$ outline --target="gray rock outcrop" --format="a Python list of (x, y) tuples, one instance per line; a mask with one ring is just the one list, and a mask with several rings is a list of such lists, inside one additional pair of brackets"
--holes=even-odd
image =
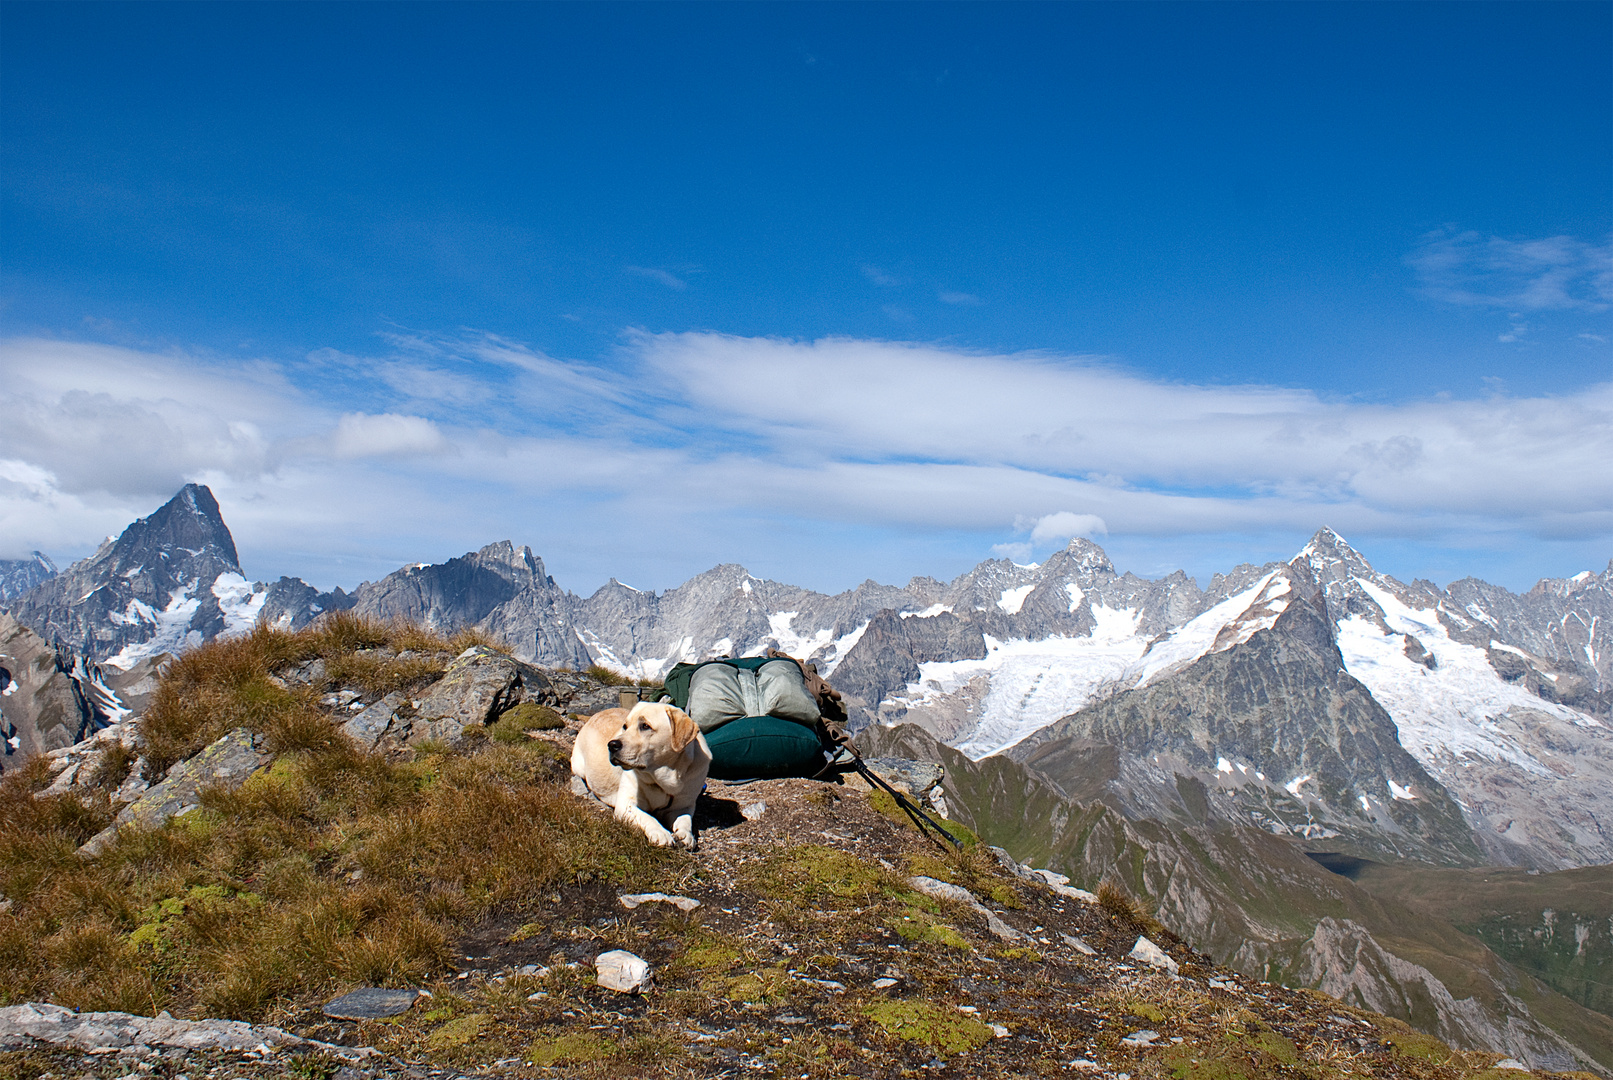
[(98, 855), (115, 837), (120, 829), (132, 823), (147, 828), (156, 828), (172, 818), (195, 809), (200, 803), (200, 792), (209, 787), (236, 788), (255, 772), (269, 763), (270, 755), (259, 747), (260, 739), (243, 727), (231, 731), (192, 757), (174, 766), (166, 777), (120, 811), (111, 826), (91, 838), (80, 849), (85, 855)]
[(0, 1008), (0, 1039), (10, 1042), (20, 1038), (95, 1053), (119, 1050), (140, 1052), (165, 1049), (237, 1051), (315, 1049), (348, 1062), (357, 1062), (377, 1054), (372, 1048), (339, 1046), (300, 1038), (275, 1027), (250, 1025), (240, 1021), (222, 1020), (189, 1021), (176, 1019), (164, 1012), (153, 1018), (118, 1012), (77, 1012), (57, 1005), (33, 1002)]

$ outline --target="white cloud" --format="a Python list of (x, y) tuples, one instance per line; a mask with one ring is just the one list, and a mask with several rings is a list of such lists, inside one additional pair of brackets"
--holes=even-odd
[(865, 265), (861, 268), (865, 277), (874, 284), (881, 287), (893, 287), (903, 284), (903, 280), (872, 265)]
[(1032, 545), (1060, 544), (1079, 536), (1090, 538), (1107, 534), (1108, 530), (1103, 518), (1090, 514), (1081, 514), (1068, 511), (1061, 511), (1038, 518), (1030, 528)]
[[(717, 561), (765, 558), (788, 532), (804, 554), (862, 576), (870, 531), (884, 531), (894, 552), (942, 535), (1024, 561), (1038, 548), (1079, 535), (1127, 538), (1307, 534), (1325, 522), (1349, 534), (1486, 537), (1493, 546), (1613, 535), (1613, 382), (1561, 397), (1421, 401), (1392, 405), (1328, 401), (1303, 388), (1194, 386), (1146, 378), (1093, 358), (978, 353), (927, 345), (844, 339), (807, 342), (722, 335), (631, 333), (610, 366), (563, 361), (493, 336), (396, 335), (381, 358), (323, 354), (278, 366), (33, 339), (0, 342), (0, 550), (83, 548), (153, 508), (188, 479), (214, 485), (251, 573), (306, 573), (346, 585), (414, 559), (447, 557), (505, 536), (599, 573), (670, 584)], [(616, 527), (631, 520), (655, 521), (650, 531)]]
[(1456, 232), (1445, 230), (1426, 235), (1420, 245), (1407, 257), (1426, 295), (1454, 304), (1522, 311), (1561, 309), (1603, 310), (1613, 303), (1613, 241), (1595, 243), (1568, 236), (1518, 240), (1480, 234), (1475, 231)]
[(968, 306), (978, 306), (983, 302), (978, 296), (966, 292), (950, 291), (943, 290), (937, 295), (940, 301), (949, 305)]
[(370, 415), (362, 413), (349, 413), (341, 417), (332, 438), (332, 452), (339, 458), (383, 457), (439, 453), (449, 448), (448, 444), (434, 423), (421, 417), (392, 414)]

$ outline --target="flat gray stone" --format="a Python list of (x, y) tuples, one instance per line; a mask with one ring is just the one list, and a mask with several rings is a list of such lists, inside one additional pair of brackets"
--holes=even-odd
[(393, 692), (365, 708), (342, 725), (342, 732), (366, 749), (373, 749), (391, 726), (397, 709), (407, 698), (402, 692)]
[(1096, 951), (1080, 936), (1074, 936), (1060, 932), (1058, 936), (1065, 945), (1073, 949), (1080, 954), (1088, 956), (1096, 955)]
[(908, 878), (908, 884), (917, 891), (932, 898), (962, 903), (978, 909), (983, 908), (978, 899), (967, 889), (926, 876), (919, 875)]
[(165, 1012), (153, 1018), (118, 1012), (78, 1012), (48, 1003), (29, 1003), (0, 1009), (0, 1040), (22, 1036), (50, 1044), (95, 1053), (142, 1047), (208, 1051), (217, 1050), (240, 1052), (308, 1048), (316, 1049), (349, 1062), (358, 1062), (377, 1053), (373, 1048), (337, 1046), (298, 1037), (274, 1027), (249, 1025), (243, 1022), (224, 1020), (179, 1021)]
[(977, 897), (964, 888), (923, 875), (917, 875), (907, 879), (909, 885), (919, 892), (933, 898), (966, 904), (986, 918), (988, 932), (1005, 941), (1025, 941), (1025, 935), (1012, 927), (982, 904)]
[(422, 993), (418, 990), (364, 987), (341, 996), (325, 1004), (322, 1009), (325, 1015), (340, 1019), (380, 1019), (398, 1015), (409, 1010)]

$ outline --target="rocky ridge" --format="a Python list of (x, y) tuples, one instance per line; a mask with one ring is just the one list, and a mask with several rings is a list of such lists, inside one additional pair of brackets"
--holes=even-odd
[(355, 613), (382, 619), (398, 619), (450, 633), (464, 626), (474, 626), (510, 644), (516, 656), (531, 663), (586, 668), (592, 660), (577, 633), (571, 608), (574, 598), (558, 588), (529, 547), (517, 550), (506, 540), (441, 564), (408, 566), (376, 582), (361, 584), (353, 594)]
[[(1139, 792), (1131, 812), (1178, 814), (1187, 808), (1171, 777), (1179, 773), (1220, 796), (1208, 804), (1321, 836), (1371, 823), (1381, 852), (1395, 848), (1396, 816), (1424, 816), (1414, 782), (1450, 793), (1487, 859), (1548, 869), (1613, 859), (1613, 730), (1609, 730), (1605, 638), (1613, 621), (1613, 571), (1542, 582), (1522, 597), (1469, 579), (1443, 591), (1427, 582), (1404, 584), (1378, 572), (1337, 534), (1321, 529), (1293, 562), (1235, 567), (1203, 588), (1181, 573), (1151, 581), (1117, 571), (1100, 547), (1080, 537), (1037, 567), (990, 559), (949, 583), (916, 577), (901, 589), (869, 582), (833, 597), (755, 577), (736, 564), (717, 567), (664, 594), (643, 592), (613, 581), (584, 600), (560, 589), (531, 550), (501, 542), (438, 565), (412, 565), (354, 591), (322, 593), (295, 578), (249, 585), (239, 571), (232, 541), (208, 490), (192, 486), (96, 554), (12, 603), (18, 618), (55, 644), (108, 670), (263, 620), (293, 630), (326, 611), (345, 609), (447, 629), (469, 624), (508, 641), (524, 662), (581, 669), (595, 662), (636, 677), (654, 677), (678, 661), (777, 648), (815, 660), (845, 696), (852, 728), (914, 722), (970, 756), (1025, 752), (1050, 740), (1053, 725), (1112, 765), (1087, 767), (1069, 758), (1071, 791), (1106, 769), (1105, 783)], [(1258, 640), (1257, 652), (1299, 679), (1290, 686), (1265, 671), (1220, 703), (1241, 712), (1215, 736), (1234, 752), (1198, 740), (1192, 762), (1153, 761), (1161, 746), (1074, 734), (1067, 718), (1133, 692), (1181, 701), (1203, 694), (1194, 677), (1170, 690), (1195, 664)], [(1381, 738), (1359, 759), (1336, 753), (1327, 812), (1313, 820), (1320, 774), (1270, 745), (1241, 757), (1235, 749), (1289, 716), (1279, 741), (1299, 745), (1341, 666), (1387, 713), (1412, 766)], [(1298, 620), (1283, 618), (1295, 594), (1319, 587), (1333, 646), (1314, 649), (1291, 634)], [(1450, 846), (1450, 859), (1471, 857), (1466, 838)], [(1296, 664), (1272, 636), (1295, 645)], [(1355, 700), (1329, 689), (1327, 701)]]

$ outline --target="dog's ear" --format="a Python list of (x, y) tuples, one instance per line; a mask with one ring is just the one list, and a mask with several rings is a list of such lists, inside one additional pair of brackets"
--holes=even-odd
[(680, 753), (699, 736), (699, 728), (688, 714), (674, 706), (668, 706), (667, 712), (671, 722), (671, 746), (674, 751)]

